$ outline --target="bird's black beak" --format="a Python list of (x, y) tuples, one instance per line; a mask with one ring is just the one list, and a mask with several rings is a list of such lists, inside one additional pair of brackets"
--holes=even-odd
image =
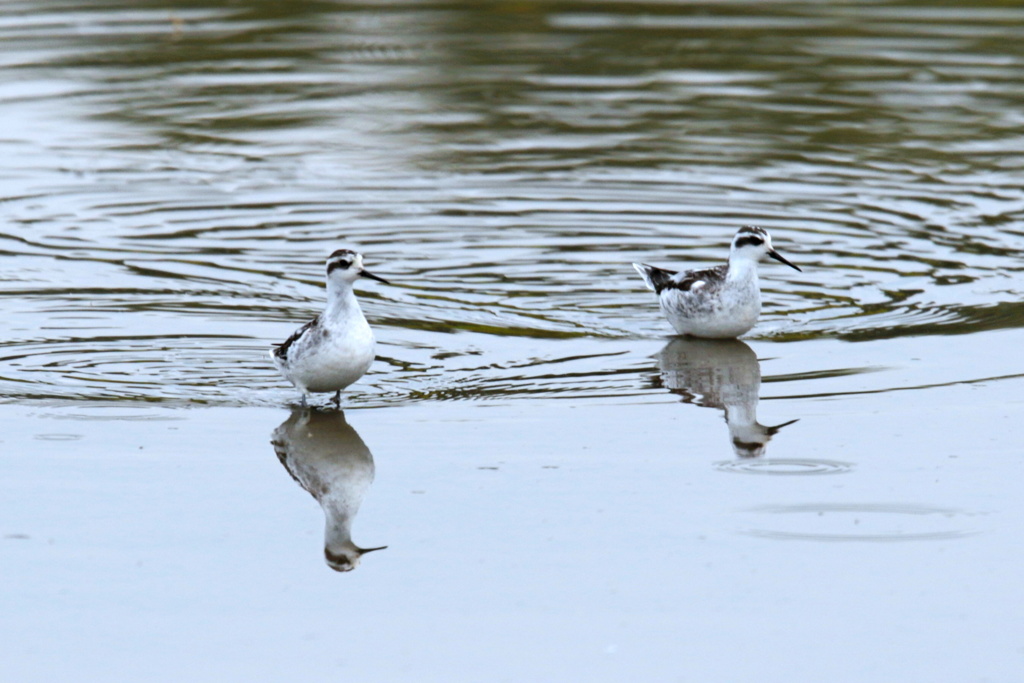
[(391, 284), (389, 281), (379, 276), (375, 275), (364, 269), (360, 271), (360, 276), (368, 278), (387, 284)]
[(789, 261), (782, 256), (776, 251), (773, 249), (767, 253), (770, 257), (800, 272), (803, 272), (800, 268)]
[(800, 420), (798, 418), (773, 426), (765, 426), (766, 431), (769, 436), (773, 436), (779, 431), (783, 428), (792, 424)]

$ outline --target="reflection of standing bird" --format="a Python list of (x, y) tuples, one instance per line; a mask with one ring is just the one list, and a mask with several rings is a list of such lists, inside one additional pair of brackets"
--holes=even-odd
[(732, 445), (737, 456), (743, 458), (763, 456), (768, 441), (782, 428), (798, 420), (794, 420), (772, 427), (762, 425), (756, 420), (761, 378), (758, 360), (753, 350), (744, 342), (737, 340), (706, 340), (678, 337), (671, 340), (657, 356), (662, 383), (672, 392), (681, 396), (684, 402), (724, 409)]
[(340, 406), (340, 391), (357, 380), (365, 374), (375, 357), (375, 340), (353, 290), (353, 282), (361, 276), (388, 283), (383, 279), (364, 270), (361, 255), (349, 250), (337, 250), (327, 260), (327, 302), (325, 310), (314, 319), (301, 327), (286, 340), (271, 350), (271, 359), (282, 374), (302, 392), (302, 405), (306, 406), (306, 394), (310, 392), (335, 392), (335, 404)]
[(346, 421), (343, 412), (323, 412), (312, 410), (297, 410), (272, 433), (272, 444), (279, 459), (295, 480), (318, 501), (325, 515), (325, 555), (328, 566), (337, 571), (350, 571), (358, 565), (363, 554), (387, 547), (361, 549), (351, 541), (351, 524), (374, 477), (373, 456), (355, 430)]
[(658, 295), (660, 306), (677, 333), (708, 338), (735, 338), (749, 331), (757, 321), (761, 307), (760, 292), (757, 271), (758, 262), (768, 256), (800, 271), (798, 267), (779, 255), (772, 246), (770, 235), (760, 227), (746, 226), (739, 230), (732, 241), (728, 264), (704, 270), (689, 271), (678, 273), (643, 264), (632, 264), (649, 288)]

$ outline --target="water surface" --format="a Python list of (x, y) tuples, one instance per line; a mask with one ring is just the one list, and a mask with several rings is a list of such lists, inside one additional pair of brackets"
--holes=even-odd
[[(9, 590), (4, 598), (5, 678), (112, 680), (108, 661), (121, 660), (120, 677), (181, 679), (181, 651), (214, 681), (340, 674), (383, 680), (620, 680), (627, 674), (654, 680), (1012, 680), (1021, 666), (1017, 542), (1021, 365), (1024, 63), (1024, 10), (1007, 3), (828, 2), (212, 3), (16, 2), (0, 16), (0, 293), (1, 532)], [(356, 247), (392, 287), (367, 282), (359, 292), (379, 343), (374, 371), (346, 393), (344, 421), (296, 443), (364, 443), (347, 454), (317, 447), (305, 471), (269, 445), (273, 434), (320, 420), (291, 414), (296, 392), (273, 371), (265, 352), (322, 307), (324, 258), (337, 247)], [(805, 272), (763, 264), (763, 319), (740, 343), (713, 346), (677, 341), (630, 262), (689, 269), (722, 262), (735, 229), (750, 222), (771, 230), (776, 247)], [(359, 548), (386, 546), (346, 573), (331, 572), (331, 519)], [(363, 475), (309, 478), (334, 461)]]

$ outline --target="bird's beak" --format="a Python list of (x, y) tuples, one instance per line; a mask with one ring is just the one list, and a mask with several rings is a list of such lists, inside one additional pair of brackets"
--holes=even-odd
[(364, 269), (359, 272), (361, 277), (365, 277), (387, 284), (391, 284), (389, 281), (379, 276), (375, 275)]
[(360, 554), (363, 554), (380, 550), (387, 549), (388, 546), (383, 546), (381, 547), (372, 548), (364, 549), (360, 549)]
[(800, 420), (798, 418), (773, 426), (765, 426), (766, 431), (769, 436), (773, 436), (779, 431), (783, 428), (792, 424)]
[(770, 257), (790, 267), (795, 269), (800, 272), (803, 272), (800, 268), (792, 263), (782, 256), (776, 251), (773, 249), (767, 253)]

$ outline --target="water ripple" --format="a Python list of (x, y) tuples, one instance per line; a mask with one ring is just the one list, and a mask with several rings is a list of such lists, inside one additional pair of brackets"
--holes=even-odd
[(837, 461), (817, 459), (777, 458), (765, 458), (767, 459), (734, 460), (724, 461), (714, 464), (717, 470), (734, 473), (776, 476), (796, 476), (841, 474), (849, 472), (854, 466), (850, 463)]
[[(638, 260), (682, 269), (720, 263), (739, 224), (763, 224), (803, 274), (763, 267), (764, 316), (752, 337), (781, 343), (823, 339), (865, 342), (911, 337), (962, 335), (1024, 326), (1019, 254), (1024, 203), (1021, 174), (1024, 53), (1011, 27), (1024, 16), (1016, 7), (923, 8), (894, 1), (859, 5), (748, 3), (671, 6), (660, 3), (503, 7), (297, 5), (285, 16), (265, 3), (217, 9), (165, 10), (63, 0), (43, 14), (32, 3), (12, 2), (0, 23), (7, 79), (0, 88), (3, 223), (0, 227), (1, 314), (10, 326), (0, 353), (24, 364), (0, 371), (10, 396), (219, 400), (252, 384), (281, 387), (263, 364), (263, 349), (319, 309), (324, 256), (340, 245), (357, 246), (396, 287), (367, 288), (363, 296), (388, 360), (365, 400), (513, 395), (632, 396), (644, 382), (627, 374), (648, 366), (638, 351), (617, 355), (629, 344), (664, 336), (670, 329), (628, 264)], [(487, 348), (487, 368), (443, 367), (458, 380), (437, 381), (436, 354), (463, 357)], [(523, 358), (551, 364), (550, 372), (521, 371)]]
[(845, 504), (819, 504), (764, 506), (749, 511), (753, 514), (779, 516), (768, 528), (752, 528), (745, 531), (745, 535), (774, 540), (797, 540), (827, 542), (903, 542), (949, 540), (975, 535), (979, 531), (964, 527), (962, 519), (969, 515), (961, 510), (910, 504), (849, 503)]

